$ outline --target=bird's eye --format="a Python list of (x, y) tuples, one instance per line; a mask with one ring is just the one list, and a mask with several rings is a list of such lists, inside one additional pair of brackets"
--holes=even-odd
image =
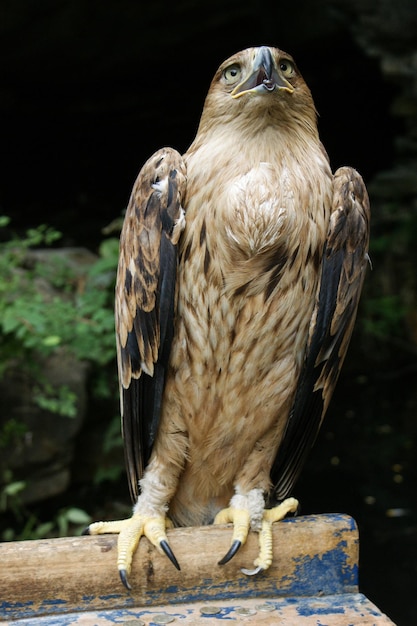
[(228, 84), (232, 84), (236, 82), (240, 79), (241, 73), (241, 69), (239, 65), (237, 63), (226, 68), (223, 72), (223, 76), (225, 80)]
[(295, 74), (294, 66), (292, 62), (286, 59), (282, 59), (280, 63), (280, 69), (283, 75), (287, 78), (291, 77)]

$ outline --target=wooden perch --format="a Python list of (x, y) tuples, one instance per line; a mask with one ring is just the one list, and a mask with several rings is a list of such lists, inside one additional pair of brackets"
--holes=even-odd
[[(73, 613), (86, 615), (83, 621), (65, 621), (61, 624), (109, 624), (111, 612), (102, 623), (94, 612), (95, 621), (85, 621), (92, 611), (131, 610), (135, 607), (178, 607), (183, 603), (242, 602), (248, 600), (261, 602), (266, 598), (277, 600), (292, 597), (324, 598), (350, 594), (363, 598), (358, 592), (358, 533), (354, 522), (350, 517), (342, 515), (325, 515), (288, 519), (273, 525), (274, 559), (270, 570), (249, 578), (240, 571), (242, 567), (251, 567), (258, 551), (257, 534), (251, 533), (247, 542), (229, 564), (220, 567), (217, 562), (228, 550), (232, 533), (230, 526), (210, 526), (198, 528), (181, 528), (168, 531), (168, 538), (182, 568), (180, 572), (145, 539), (141, 540), (134, 558), (130, 579), (132, 592), (125, 590), (119, 579), (116, 564), (117, 537), (112, 535), (27, 541), (0, 544), (0, 620), (18, 620), (37, 617), (33, 624), (49, 624), (47, 615)], [(257, 623), (277, 623), (261, 621), (259, 617)]]

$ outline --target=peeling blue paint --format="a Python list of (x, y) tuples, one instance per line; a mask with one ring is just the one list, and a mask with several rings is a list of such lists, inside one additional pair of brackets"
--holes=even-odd
[[(179, 585), (173, 585), (163, 590), (167, 605), (176, 605), (180, 596), (182, 603), (193, 602), (204, 602), (209, 599), (215, 601), (240, 599), (261, 598), (269, 596), (280, 597), (314, 596), (322, 594), (330, 595), (357, 590), (358, 580), (358, 565), (348, 566), (345, 550), (347, 541), (341, 540), (335, 549), (321, 555), (297, 557), (293, 559), (294, 567), (291, 575), (276, 581), (261, 574), (256, 581), (252, 580), (250, 586), (245, 576), (230, 582), (215, 583), (213, 579), (207, 578), (200, 584), (191, 589), (185, 589)], [(10, 602), (0, 605), (0, 616), (14, 618), (48, 614), (53, 606), (54, 613), (66, 613), (69, 609), (65, 600), (59, 599), (45, 599), (39, 607), (34, 607), (33, 602), (27, 604)], [(82, 608), (91, 610), (99, 599), (102, 607), (118, 604), (127, 608), (135, 606), (134, 596), (115, 593), (95, 597), (91, 595), (83, 596)], [(160, 604), (161, 591), (147, 591), (145, 606)], [(207, 589), (211, 590), (208, 598)]]
[(116, 594), (110, 594), (102, 595), (98, 596), (100, 600), (107, 602), (115, 600), (117, 601), (121, 599), (125, 599), (126, 596), (119, 593), (114, 593)]
[[(316, 626), (327, 626), (332, 621), (331, 617), (335, 615), (346, 615), (346, 626), (353, 626), (358, 623), (377, 624), (382, 615), (362, 594), (357, 593), (353, 594), (340, 594), (325, 597), (283, 598), (269, 598), (267, 602), (275, 608), (274, 621), (280, 623), (281, 618), (285, 616), (286, 607), (290, 607), (292, 611), (296, 610), (301, 622), (305, 618), (314, 617)], [(114, 624), (120, 624), (131, 619), (146, 619), (150, 625), (157, 626), (153, 619), (157, 615), (166, 611), (160, 607), (150, 608), (140, 607), (136, 609), (119, 609), (98, 611), (87, 614), (101, 623)], [(53, 615), (20, 620), (14, 622), (12, 626), (71, 626), (75, 623), (81, 623), (83, 613), (69, 613), (64, 615)], [(242, 619), (236, 612), (242, 603), (238, 602), (230, 606), (222, 606), (219, 602), (220, 612), (215, 614), (216, 620), (238, 623), (242, 623)], [(198, 616), (199, 620), (206, 618), (212, 621), (213, 615), (204, 615), (200, 614), (198, 605), (192, 608), (185, 608), (181, 611), (181, 605), (178, 605), (175, 611), (166, 609), (168, 613), (177, 619), (179, 623), (189, 615)]]
[(0, 617), (2, 614), (4, 610), (5, 614), (9, 609), (23, 609), (26, 607), (33, 606), (35, 602), (31, 601), (25, 603), (21, 602), (0, 601)]
[[(48, 599), (43, 599), (42, 604), (38, 605), (31, 601), (25, 603), (8, 601), (0, 602), (0, 620), (13, 619), (28, 619), (37, 616), (46, 616), (52, 612), (60, 616), (58, 620), (63, 620), (63, 615), (68, 613), (74, 609), (74, 605), (66, 600), (59, 598)], [(134, 598), (120, 594), (108, 594), (101, 596), (83, 596), (83, 601), (79, 607), (79, 610), (97, 610), (97, 607), (91, 608), (91, 605), (97, 604), (97, 597), (109, 608), (116, 604), (123, 605), (127, 608), (134, 606), (135, 602)], [(65, 626), (66, 622), (58, 621), (55, 623)]]
[(45, 599), (42, 604), (44, 606), (53, 606), (54, 608), (64, 606), (67, 604), (67, 601), (60, 599)]
[(314, 616), (318, 615), (341, 614), (346, 614), (345, 606), (334, 606), (330, 605), (325, 607), (318, 607), (314, 605), (313, 606), (301, 606), (297, 608), (297, 611), (300, 616)]
[[(358, 567), (356, 563), (352, 565), (348, 564), (347, 541), (342, 538), (334, 549), (322, 554), (313, 556), (305, 555), (293, 559), (293, 570), (291, 574), (280, 579), (279, 583), (268, 577), (268, 573), (259, 575), (256, 580), (252, 579), (249, 586), (246, 577), (241, 577), (229, 583), (216, 583), (211, 579), (207, 578), (200, 584), (191, 589), (185, 589), (178, 585), (173, 585), (165, 589), (167, 596), (167, 604), (176, 604), (179, 596), (185, 602), (197, 602), (207, 600), (207, 588), (210, 588), (210, 600), (216, 600), (242, 598), (249, 598), (254, 596), (265, 597), (270, 594), (278, 597), (291, 596), (313, 596), (323, 594), (333, 594), (358, 591)], [(158, 592), (148, 591), (146, 604), (155, 604), (158, 600)], [(283, 523), (294, 523), (291, 519)]]
[(82, 601), (87, 605), (92, 602), (94, 601), (95, 597), (94, 595), (86, 595), (82, 596)]
[[(294, 559), (295, 565), (292, 575), (285, 578), (285, 593), (297, 596), (328, 594), (333, 594), (340, 593), (347, 590), (352, 590), (358, 586), (358, 569), (357, 564), (349, 565), (347, 561), (348, 557), (344, 549), (346, 545), (346, 541), (341, 541), (335, 549), (321, 555), (316, 555), (312, 556), (308, 555), (298, 557)], [(279, 590), (277, 589), (277, 593), (279, 596)]]
[[(348, 547), (352, 545), (352, 530), (357, 536), (356, 523), (349, 516), (335, 514), (326, 516), (310, 516), (306, 518), (290, 518), (281, 522), (283, 524), (311, 524), (315, 517), (332, 527), (333, 536), (339, 541), (334, 548), (322, 554), (297, 556), (291, 559), (291, 574), (276, 580), (267, 572), (253, 578), (249, 582), (247, 577), (239, 574), (234, 580), (217, 582), (208, 577), (202, 580), (192, 588), (185, 588), (177, 584), (171, 585), (165, 589), (147, 591), (143, 609), (147, 610), (149, 606), (161, 604), (161, 595), (165, 605), (180, 607), (177, 600), (181, 598), (181, 603), (215, 601), (260, 598), (284, 599), (289, 602), (298, 602), (297, 597), (344, 594), (358, 592), (358, 563), (350, 564)], [(39, 605), (31, 601), (25, 603), (9, 601), (0, 603), (0, 619), (19, 619), (45, 615), (52, 612), (61, 615), (74, 609), (74, 603), (59, 598), (51, 599), (47, 598)], [(80, 597), (77, 610), (106, 610), (117, 605), (128, 611), (135, 607), (135, 596), (124, 593), (112, 593), (103, 595), (86, 594)], [(226, 615), (221, 619), (228, 619)], [(59, 620), (60, 625), (65, 623)]]

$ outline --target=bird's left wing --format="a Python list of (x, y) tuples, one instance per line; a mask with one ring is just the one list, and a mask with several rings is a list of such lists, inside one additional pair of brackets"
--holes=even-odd
[(318, 432), (336, 384), (351, 337), (368, 260), (370, 212), (368, 195), (362, 177), (352, 168), (343, 167), (335, 172), (332, 214), (321, 267), (321, 278), (310, 328), (308, 344), (304, 363), (298, 382), (294, 401), (283, 440), (271, 471), (271, 477), (274, 487), (274, 497), (282, 501), (289, 495), (299, 475)]
[(138, 482), (149, 459), (157, 429), (172, 338), (175, 303), (177, 260), (177, 243), (185, 224), (184, 213), (181, 204), (186, 185), (185, 166), (181, 155), (173, 149), (165, 148), (155, 153), (144, 165), (134, 185), (121, 232), (119, 258), (116, 286), (115, 309), (116, 338), (125, 457), (131, 495), (133, 500), (137, 499), (139, 488)]

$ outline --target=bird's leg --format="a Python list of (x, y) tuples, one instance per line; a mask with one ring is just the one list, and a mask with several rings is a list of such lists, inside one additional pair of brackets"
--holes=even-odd
[(133, 555), (136, 550), (141, 537), (145, 536), (161, 553), (165, 553), (177, 569), (181, 569), (178, 562), (169, 545), (165, 530), (172, 526), (172, 522), (166, 516), (167, 508), (166, 503), (166, 486), (159, 483), (159, 472), (148, 469), (140, 482), (141, 488), (141, 493), (134, 507), (132, 517), (118, 521), (100, 522), (93, 523), (88, 526), (84, 534), (94, 534), (118, 533), (118, 559), (117, 563), (120, 577), (126, 588), (131, 589), (128, 581)]
[(234, 529), (231, 546), (228, 552), (219, 562), (220, 565), (227, 563), (236, 553), (243, 543), (245, 543), (250, 529), (257, 531), (261, 530), (262, 518), (265, 505), (263, 491), (260, 489), (253, 489), (249, 491), (247, 495), (242, 494), (239, 489), (236, 489), (236, 494), (232, 497), (229, 507), (220, 511), (216, 516), (214, 522), (216, 524), (233, 523)]
[(265, 509), (263, 513), (263, 517), (259, 534), (259, 553), (257, 558), (254, 562), (255, 567), (252, 571), (243, 567), (241, 571), (247, 575), (255, 575), (269, 568), (272, 563), (273, 555), (272, 524), (285, 518), (288, 513), (296, 513), (300, 503), (294, 498), (287, 498), (278, 505), (270, 509)]
[(254, 563), (255, 570), (242, 569), (242, 572), (248, 575), (253, 575), (269, 568), (272, 562), (273, 551), (272, 530), (272, 523), (281, 520), (290, 512), (295, 513), (298, 508), (298, 501), (293, 498), (288, 498), (272, 509), (266, 509), (262, 489), (252, 489), (247, 496), (236, 494), (232, 499), (229, 507), (219, 512), (214, 521), (215, 524), (233, 523), (234, 529), (231, 546), (226, 555), (219, 562), (220, 566), (227, 563), (236, 553), (240, 547), (246, 540), (250, 529), (259, 533), (259, 554)]

